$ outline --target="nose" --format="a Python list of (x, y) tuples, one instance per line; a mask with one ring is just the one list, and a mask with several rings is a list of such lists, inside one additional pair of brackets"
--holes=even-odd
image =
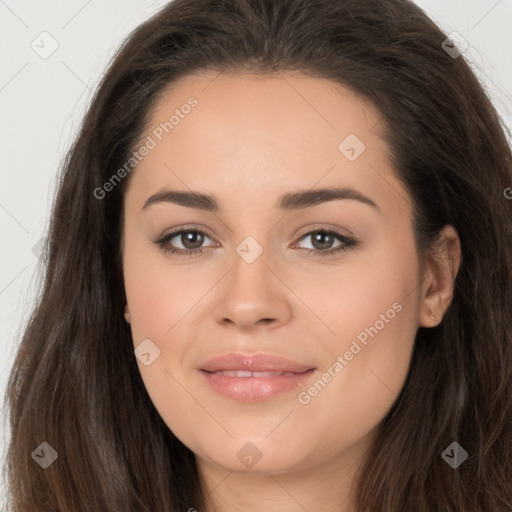
[(289, 322), (292, 316), (292, 310), (289, 298), (290, 292), (278, 275), (278, 271), (269, 267), (266, 252), (264, 251), (259, 257), (251, 263), (236, 255), (233, 268), (226, 277), (215, 311), (216, 320), (220, 323), (234, 327), (245, 331), (252, 330), (261, 326), (276, 328)]

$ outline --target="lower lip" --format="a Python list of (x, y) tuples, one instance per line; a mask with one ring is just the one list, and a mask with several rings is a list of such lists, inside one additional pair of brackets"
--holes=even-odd
[(305, 372), (292, 375), (269, 377), (234, 377), (216, 373), (212, 373), (202, 370), (201, 372), (205, 377), (214, 392), (234, 400), (242, 402), (256, 402), (265, 400), (298, 387), (311, 376), (315, 370), (312, 369)]

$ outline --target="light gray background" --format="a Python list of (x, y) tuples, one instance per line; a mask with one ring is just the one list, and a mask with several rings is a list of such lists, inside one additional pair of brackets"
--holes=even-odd
[[(123, 39), (140, 23), (166, 4), (166, 0), (121, 1), (77, 0), (32, 1), (26, 0), (0, 0), (0, 148), (1, 187), (0, 192), (0, 385), (2, 401), (9, 371), (35, 296), (41, 271), (33, 248), (45, 233), (55, 188), (56, 171), (78, 127), (92, 92), (111, 57)], [(469, 47), (465, 54), (488, 89), (490, 95), (507, 125), (512, 129), (512, 69), (510, 53), (512, 46), (512, 0), (416, 0), (418, 4), (448, 33), (456, 30), (468, 41)], [(58, 49), (45, 60), (32, 49), (32, 44), (49, 50), (51, 42), (48, 36), (39, 36), (46, 31), (58, 42)], [(0, 460), (4, 460), (8, 432), (0, 426)], [(1, 420), (7, 412), (3, 408)], [(4, 489), (0, 481), (0, 493)]]

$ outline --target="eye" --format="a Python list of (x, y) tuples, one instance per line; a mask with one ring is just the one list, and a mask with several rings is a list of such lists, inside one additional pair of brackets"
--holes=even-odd
[[(181, 227), (180, 229), (168, 234), (164, 235), (155, 241), (162, 251), (169, 254), (191, 256), (198, 255), (204, 252), (206, 248), (202, 247), (206, 239), (211, 239), (208, 234), (201, 230), (191, 228)], [(357, 245), (358, 241), (340, 233), (335, 230), (328, 230), (322, 228), (308, 232), (301, 236), (299, 242), (311, 237), (313, 248), (306, 248), (309, 255), (328, 256), (338, 252), (345, 251), (354, 246)], [(175, 244), (181, 244), (183, 247), (176, 247)], [(333, 245), (337, 241), (339, 245)]]
[[(181, 229), (172, 233), (163, 236), (154, 242), (165, 252), (178, 255), (193, 255), (203, 253), (204, 249), (200, 247), (204, 242), (206, 238), (211, 238), (204, 231), (193, 229), (181, 228)], [(183, 248), (177, 248), (173, 245), (180, 242)]]
[[(306, 248), (309, 254), (324, 256), (331, 255), (338, 252), (345, 251), (359, 243), (355, 239), (342, 234), (334, 230), (328, 230), (321, 228), (307, 233), (300, 238), (299, 242), (311, 238), (313, 248)], [(338, 241), (338, 245), (334, 244)]]

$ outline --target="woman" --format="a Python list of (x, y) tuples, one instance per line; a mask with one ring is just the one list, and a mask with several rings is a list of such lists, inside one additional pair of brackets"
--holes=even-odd
[(175, 0), (130, 35), (104, 77), (65, 165), (52, 217), (44, 289), (21, 344), (9, 382), (12, 439), (7, 459), (11, 505), (15, 511), (172, 511), (327, 510), (364, 512), (512, 510), (512, 339), (512, 209), (506, 192), (512, 185), (512, 157), (500, 119), (460, 52), (419, 8), (407, 0)]

